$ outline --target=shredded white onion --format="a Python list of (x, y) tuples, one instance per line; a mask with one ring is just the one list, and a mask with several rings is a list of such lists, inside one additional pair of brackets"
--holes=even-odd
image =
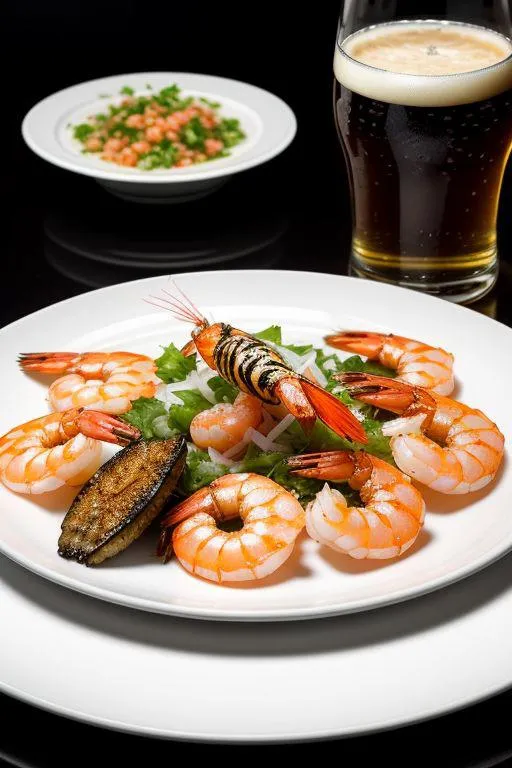
[(328, 382), (326, 377), (318, 366), (314, 362), (307, 368), (311, 373), (320, 386), (325, 387)]
[(303, 358), (291, 350), (281, 346), (277, 345), (273, 345), (279, 353), (291, 367), (295, 370), (297, 369), (297, 366), (299, 366)]
[(315, 362), (316, 358), (316, 353), (313, 351), (300, 358), (300, 362), (297, 367), (296, 370), (297, 373), (303, 373)]
[(294, 420), (295, 416), (288, 414), (267, 434), (267, 439), (273, 441), (281, 435), (291, 424)]
[(209, 447), (208, 449), (208, 453), (212, 462), (226, 466), (230, 467), (235, 463), (232, 461), (223, 454), (213, 448)]
[(276, 346), (279, 352), (293, 369), (298, 373), (306, 373), (309, 371), (316, 382), (321, 386), (326, 386), (327, 382), (327, 378), (316, 364), (316, 352), (314, 349), (302, 356), (284, 347)]
[[(168, 390), (168, 385), (165, 384), (159, 387), (155, 396), (157, 400), (158, 399), (168, 406), (174, 404), (183, 405), (183, 401), (172, 392)], [(183, 389), (183, 387), (180, 388)]]
[(179, 391), (192, 388), (189, 380), (189, 376), (186, 377), (188, 378), (183, 381), (175, 382), (170, 383), (166, 385), (166, 392), (171, 393), (176, 392), (174, 391)]
[(207, 381), (203, 376), (199, 375), (196, 371), (190, 372), (196, 375), (191, 379), (195, 382), (195, 386), (200, 392), (204, 398), (213, 404), (216, 404), (216, 400), (215, 395), (212, 389), (208, 386)]
[(229, 449), (223, 454), (228, 460), (238, 456), (241, 452), (241, 451), (245, 449), (250, 441), (250, 437), (246, 439), (245, 436), (240, 442), (233, 446)]
[(248, 436), (250, 440), (256, 444), (261, 450), (268, 452), (276, 451), (279, 452), (286, 452), (288, 451), (287, 447), (281, 444), (273, 442), (252, 427), (246, 431), (245, 436)]
[[(215, 394), (209, 386), (207, 382), (217, 374), (206, 366), (197, 371), (193, 370), (188, 373), (186, 378), (182, 381), (170, 383), (164, 386), (166, 394), (170, 394), (184, 390), (191, 389), (198, 389), (205, 399), (214, 404), (216, 404)], [(176, 402), (182, 402), (180, 399)]]
[(401, 417), (391, 420), (383, 425), (382, 430), (383, 434), (390, 437), (395, 436), (411, 434), (417, 434), (421, 433), (421, 427), (426, 416), (427, 415), (420, 413), (410, 417)]

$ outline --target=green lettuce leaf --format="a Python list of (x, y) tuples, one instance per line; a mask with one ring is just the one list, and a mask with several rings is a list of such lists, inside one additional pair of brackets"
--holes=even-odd
[(248, 448), (246, 453), (241, 463), (240, 472), (253, 472), (258, 474), (269, 475), (274, 469), (276, 465), (283, 461), (286, 455), (280, 452), (267, 452), (260, 449), (255, 445), (251, 443)]
[(154, 422), (163, 416), (166, 417), (167, 413), (165, 404), (155, 398), (148, 398), (142, 397), (133, 401), (131, 410), (121, 416), (124, 421), (138, 428), (141, 432), (143, 437), (148, 440), (155, 438), (162, 437), (158, 422), (155, 428)]
[(215, 376), (208, 380), (208, 385), (215, 395), (216, 401), (219, 402), (226, 402), (233, 403), (239, 393), (239, 390), (219, 376)]
[(253, 334), (256, 338), (274, 343), (281, 346), (282, 342), (281, 327), (277, 325), (273, 325), (257, 333)]
[[(327, 378), (329, 383), (327, 388), (332, 387), (337, 385), (332, 378), (333, 374), (344, 372), (361, 372), (393, 378), (396, 376), (396, 372), (379, 364), (374, 361), (363, 361), (360, 356), (354, 355), (342, 361), (335, 352), (329, 354), (318, 348), (316, 356), (316, 363)], [(324, 367), (327, 362), (329, 367)]]
[(363, 361), (361, 357), (357, 355), (355, 355), (348, 358), (342, 362), (339, 370), (345, 372), (360, 372), (393, 378), (397, 375), (395, 371), (380, 364), (374, 361)]
[(217, 478), (227, 473), (228, 468), (223, 465), (212, 462), (207, 452), (197, 450), (193, 450), (188, 452), (185, 469), (180, 479), (179, 485), (179, 489), (184, 495), (188, 496), (204, 486), (208, 485)]
[(155, 360), (157, 367), (156, 373), (159, 378), (166, 383), (182, 381), (186, 378), (189, 372), (196, 369), (196, 354), (186, 357), (177, 349), (177, 347), (172, 343), (165, 347), (161, 356)]
[(168, 424), (170, 428), (182, 433), (188, 433), (192, 419), (199, 413), (212, 407), (212, 403), (207, 400), (198, 390), (184, 390), (173, 393), (182, 400), (183, 405), (174, 404), (170, 407), (169, 412)]
[(312, 351), (313, 349), (313, 344), (303, 345), (288, 344), (286, 345), (280, 345), (283, 347), (300, 356), (302, 356)]

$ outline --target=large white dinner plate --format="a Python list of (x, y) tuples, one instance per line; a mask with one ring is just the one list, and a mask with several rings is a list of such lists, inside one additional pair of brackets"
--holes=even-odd
[[(205, 194), (219, 186), (227, 177), (266, 162), (282, 152), (294, 138), (296, 130), (296, 119), (290, 107), (274, 94), (250, 84), (218, 76), (177, 72), (143, 72), (106, 77), (78, 84), (52, 94), (35, 105), (25, 116), (22, 126), (22, 134), (29, 147), (45, 160), (67, 170), (94, 178), (115, 194), (142, 202), (153, 202), (191, 199)], [(154, 92), (176, 83), (187, 96), (201, 97), (221, 103), (219, 113), (222, 117), (239, 119), (246, 138), (230, 150), (227, 157), (185, 168), (157, 169), (150, 171), (121, 166), (102, 160), (97, 154), (82, 152), (83, 147), (73, 136), (71, 126), (84, 122), (90, 115), (104, 111), (105, 105), (121, 100), (120, 90), (125, 86), (132, 87), (139, 96)]]
[(201, 622), (135, 611), (100, 602), (52, 585), (3, 558), (0, 563), (0, 602), (6, 626), (0, 634), (0, 689), (33, 705), (100, 726), (151, 736), (218, 741), (286, 741), (357, 734), (398, 726), (448, 712), (491, 695), (512, 684), (512, 555), (473, 576), (438, 592), (381, 610), (301, 623), (255, 624)]
[[(505, 553), (512, 545), (510, 506), (512, 475), (507, 460), (494, 484), (480, 493), (453, 497), (425, 492), (428, 510), (424, 529), (414, 547), (398, 561), (356, 561), (318, 545), (303, 535), (289, 561), (272, 576), (261, 582), (222, 587), (188, 575), (175, 560), (164, 567), (154, 555), (157, 530), (151, 530), (123, 554), (94, 569), (60, 558), (56, 552), (61, 520), (73, 494), (38, 497), (20, 496), (0, 487), (0, 550), (22, 565), (55, 582), (99, 598), (142, 609), (194, 618), (232, 620), (283, 620), (326, 616), (373, 608), (429, 592), (481, 569)], [(509, 436), (512, 406), (509, 395), (512, 367), (510, 354), (511, 330), (470, 310), (395, 287), (332, 275), (279, 271), (227, 271), (178, 275), (178, 284), (207, 314), (253, 332), (272, 323), (281, 323), (287, 341), (320, 343), (323, 334), (335, 328), (383, 329), (445, 347), (455, 354), (460, 399), (485, 411)], [(107, 350), (124, 349), (156, 355), (160, 344), (185, 342), (190, 328), (173, 319), (169, 313), (151, 308), (141, 299), (167, 285), (167, 279), (162, 277), (114, 286), (70, 299), (20, 320), (0, 332), (0, 352), (2, 361), (0, 433), (45, 412), (45, 384), (20, 372), (15, 360), (19, 352), (46, 350)]]

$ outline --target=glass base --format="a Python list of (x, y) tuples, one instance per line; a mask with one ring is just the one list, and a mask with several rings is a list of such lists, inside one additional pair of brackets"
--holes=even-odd
[(459, 274), (455, 271), (438, 272), (434, 273), (430, 272), (426, 274), (420, 270), (413, 270), (403, 271), (396, 269), (384, 271), (374, 268), (367, 262), (362, 262), (355, 253), (352, 253), (349, 271), (350, 275), (381, 282), (397, 285), (439, 297), (457, 303), (471, 303), (481, 298), (491, 290), (497, 280), (498, 270), (498, 262), (497, 257), (492, 263), (481, 269), (467, 274)]

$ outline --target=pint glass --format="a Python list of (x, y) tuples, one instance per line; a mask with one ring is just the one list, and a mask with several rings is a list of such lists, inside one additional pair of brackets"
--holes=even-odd
[[(475, 3), (460, 3), (461, 9), (471, 7), (473, 14), (469, 19), (438, 18), (388, 18), (386, 9), (403, 7), (406, 3), (370, 2), (346, 2), (340, 21), (334, 59), (334, 103), (336, 124), (345, 155), (351, 189), (353, 214), (352, 271), (358, 275), (414, 288), (457, 301), (472, 301), (491, 289), (497, 274), (496, 222), (500, 188), (512, 140), (512, 43), (509, 36), (508, 4), (482, 2), (482, 17), (474, 19)], [(412, 10), (422, 4), (409, 3)]]

